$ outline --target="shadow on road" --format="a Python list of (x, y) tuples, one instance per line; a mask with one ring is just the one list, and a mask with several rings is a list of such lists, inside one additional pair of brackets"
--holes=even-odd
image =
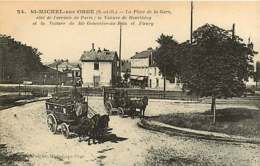
[(20, 162), (27, 163), (28, 163), (29, 166), (29, 159), (28, 159), (30, 156), (20, 152), (16, 153), (12, 153), (7, 150), (6, 144), (0, 144), (0, 165), (7, 165), (5, 166), (11, 165), (15, 165)]
[(103, 144), (105, 142), (109, 142), (116, 143), (127, 140), (129, 138), (119, 137), (115, 134), (111, 133), (109, 133), (105, 135), (104, 136), (102, 140)]
[[(98, 140), (100, 141), (96, 140), (97, 142), (93, 142), (93, 144), (97, 144), (95, 143), (101, 144), (106, 142), (119, 143), (119, 142), (127, 140), (129, 138), (120, 137), (113, 133), (112, 132), (112, 128), (109, 128), (105, 134), (104, 134), (102, 138), (101, 138)], [(70, 139), (72, 139), (78, 137), (80, 137), (76, 134), (72, 134), (70, 137)], [(81, 143), (81, 141), (88, 142), (90, 138), (88, 135), (87, 137), (80, 141)], [(90, 143), (89, 143), (90, 145), (92, 144)], [(92, 142), (91, 140), (90, 142)]]

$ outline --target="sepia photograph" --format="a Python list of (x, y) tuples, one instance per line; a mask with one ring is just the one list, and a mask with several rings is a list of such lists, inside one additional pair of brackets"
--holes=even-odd
[(38, 1), (12, 1), (0, 0), (0, 165), (7, 166), (154, 166), (260, 166), (260, 1), (202, 1), (198, 0), (172, 1), (53, 1), (46, 0)]

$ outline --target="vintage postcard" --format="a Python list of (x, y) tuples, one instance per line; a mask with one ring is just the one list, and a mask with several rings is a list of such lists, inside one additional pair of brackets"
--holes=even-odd
[(188, 1), (74, 1), (0, 1), (0, 165), (24, 165), (41, 166), (45, 165), (104, 166), (216, 166), (222, 165), (253, 166), (260, 166), (260, 54), (260, 1), (195, 1)]

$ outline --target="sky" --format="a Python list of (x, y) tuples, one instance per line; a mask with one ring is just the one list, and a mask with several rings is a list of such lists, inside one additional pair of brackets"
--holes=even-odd
[[(162, 33), (173, 36), (179, 43), (190, 39), (190, 2), (186, 1), (178, 2), (57, 2), (30, 2), (26, 1), (16, 2), (6, 2), (0, 1), (0, 33), (12, 36), (18, 41), (39, 49), (43, 54), (41, 57), (43, 63), (53, 62), (54, 59), (68, 59), (72, 62), (79, 61), (80, 57), (83, 52), (91, 49), (92, 43), (95, 43), (95, 48), (104, 48), (118, 52), (119, 48), (119, 25), (87, 26), (72, 26), (66, 25), (62, 26), (52, 25), (39, 26), (32, 25), (37, 15), (30, 14), (30, 10), (45, 9), (82, 10), (92, 9), (95, 10), (152, 10), (150, 11), (159, 10), (170, 11), (172, 14), (151, 14), (152, 18), (153, 26), (141, 26), (137, 25), (131, 26), (122, 26), (122, 58), (125, 59), (129, 58), (137, 52), (143, 51), (150, 47), (154, 48), (158, 46), (156, 40)], [(194, 1), (193, 30), (207, 23), (216, 25), (225, 29), (231, 29), (234, 22), (235, 24), (236, 34), (242, 38), (247, 42), (249, 36), (254, 45), (254, 49), (260, 52), (260, 2), (236, 2), (232, 1), (226, 2), (216, 2)], [(24, 10), (28, 14), (17, 14), (17, 10)], [(260, 60), (260, 55), (256, 55), (255, 60)]]

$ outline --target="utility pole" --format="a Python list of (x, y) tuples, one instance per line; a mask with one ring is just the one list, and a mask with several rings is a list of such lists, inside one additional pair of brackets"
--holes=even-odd
[(121, 77), (121, 47), (122, 33), (122, 26), (120, 23), (120, 34), (119, 47), (119, 74)]
[(191, 16), (190, 29), (190, 44), (192, 44), (192, 40), (193, 40), (192, 36), (193, 28), (193, 1), (191, 1)]
[(232, 39), (235, 40), (235, 23), (233, 23), (232, 28), (231, 32), (232, 30)]

